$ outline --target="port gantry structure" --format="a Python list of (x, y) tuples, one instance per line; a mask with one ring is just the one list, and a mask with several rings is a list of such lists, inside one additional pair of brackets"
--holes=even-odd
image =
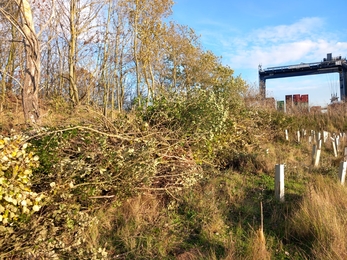
[(261, 96), (264, 98), (266, 97), (266, 80), (270, 79), (290, 77), (303, 76), (320, 74), (333, 73), (339, 73), (340, 91), (340, 95), (341, 101), (347, 100), (347, 63), (346, 58), (341, 58), (341, 56), (336, 57), (332, 57), (332, 53), (328, 53), (326, 58), (324, 58), (322, 62), (305, 63), (301, 63), (296, 65), (292, 65), (275, 67), (271, 67), (264, 69), (259, 64), (259, 88)]

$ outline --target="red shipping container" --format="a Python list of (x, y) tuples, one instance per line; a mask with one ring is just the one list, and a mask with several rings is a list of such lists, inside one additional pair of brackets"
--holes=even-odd
[(293, 95), (293, 101), (294, 105), (297, 105), (301, 102), (301, 98), (300, 94), (297, 94)]
[(309, 101), (309, 95), (307, 94), (303, 95), (301, 95), (301, 102), (304, 103), (308, 103)]

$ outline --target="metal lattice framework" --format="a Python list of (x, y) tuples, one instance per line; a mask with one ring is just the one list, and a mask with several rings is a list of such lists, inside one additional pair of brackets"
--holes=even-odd
[(295, 65), (282, 66), (278, 67), (272, 67), (263, 69), (259, 65), (259, 87), (261, 95), (265, 98), (266, 94), (266, 80), (269, 79), (291, 77), (313, 75), (319, 74), (334, 73), (339, 73), (340, 89), (340, 94), (341, 100), (347, 99), (347, 62), (346, 58), (341, 58), (341, 56), (335, 57), (333, 58), (331, 53), (327, 53), (327, 58), (324, 58), (322, 62), (307, 63), (303, 63)]

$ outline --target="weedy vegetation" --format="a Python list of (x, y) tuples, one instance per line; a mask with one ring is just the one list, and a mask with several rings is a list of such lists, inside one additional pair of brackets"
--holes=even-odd
[[(1, 170), (0, 175), (0, 258), (5, 259), (245, 259), (346, 259), (347, 190), (337, 179), (339, 163), (344, 156), (334, 157), (330, 143), (323, 145), (321, 165), (312, 168), (311, 146), (305, 138), (299, 144), (295, 139), (296, 129), (343, 131), (346, 124), (344, 114), (332, 112), (317, 115), (301, 114), (288, 115), (271, 109), (248, 106), (241, 95), (234, 102), (224, 93), (212, 94), (207, 91), (196, 91), (188, 98), (176, 97), (155, 102), (145, 110), (138, 110), (116, 114), (112, 120), (105, 117), (95, 108), (83, 106), (77, 107), (73, 115), (61, 108), (59, 117), (52, 114), (44, 127), (37, 129), (27, 129), (18, 125), (9, 130), (9, 126), (2, 122), (3, 135), (0, 139)], [(274, 199), (274, 166), (279, 163), (285, 164), (285, 203)], [(290, 140), (286, 142), (284, 134), (286, 128), (291, 133)]]

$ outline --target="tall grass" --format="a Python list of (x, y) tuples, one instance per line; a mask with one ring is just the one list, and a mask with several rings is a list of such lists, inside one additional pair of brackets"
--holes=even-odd
[(334, 180), (321, 176), (317, 176), (314, 183), (306, 189), (307, 191), (300, 205), (298, 210), (291, 219), (289, 231), (289, 235), (294, 240), (300, 243), (314, 259), (347, 259), (347, 189)]

